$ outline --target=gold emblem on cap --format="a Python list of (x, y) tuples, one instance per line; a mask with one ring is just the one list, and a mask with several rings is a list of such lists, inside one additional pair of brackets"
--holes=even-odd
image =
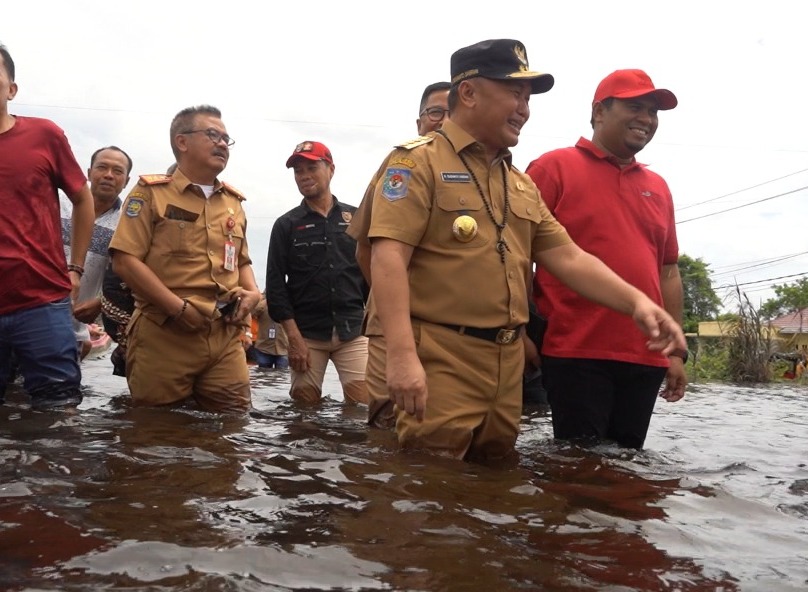
[(478, 226), (476, 221), (473, 217), (466, 215), (461, 215), (455, 219), (452, 230), (455, 237), (462, 242), (468, 242), (474, 239), (478, 231)]
[(523, 66), (520, 70), (524, 71), (528, 69), (528, 63), (525, 48), (519, 44), (514, 45), (514, 53), (517, 58)]

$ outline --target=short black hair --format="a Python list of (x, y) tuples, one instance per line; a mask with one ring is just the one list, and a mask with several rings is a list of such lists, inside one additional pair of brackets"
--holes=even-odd
[(419, 107), (419, 114), (422, 112), (427, 102), (430, 95), (435, 92), (449, 90), (451, 87), (451, 83), (442, 81), (440, 82), (436, 82), (429, 85), (423, 91)]
[(15, 67), (14, 62), (9, 52), (8, 48), (4, 45), (0, 43), (0, 55), (3, 59), (4, 64), (11, 82), (15, 82)]
[(113, 145), (100, 148), (93, 153), (91, 157), (90, 167), (92, 168), (97, 157), (99, 153), (105, 150), (110, 150), (117, 151), (124, 155), (128, 163), (127, 176), (131, 173), (133, 166), (133, 162), (131, 158), (125, 151), (118, 147)]

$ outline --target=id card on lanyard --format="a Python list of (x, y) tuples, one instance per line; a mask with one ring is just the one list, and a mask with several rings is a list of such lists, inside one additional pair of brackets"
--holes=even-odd
[(228, 210), (231, 215), (228, 219), (226, 224), (229, 232), (228, 237), (224, 245), (224, 255), (223, 259), (224, 263), (224, 269), (231, 272), (236, 270), (236, 250), (232, 235), (232, 230), (235, 226), (235, 221), (232, 215), (232, 210)]

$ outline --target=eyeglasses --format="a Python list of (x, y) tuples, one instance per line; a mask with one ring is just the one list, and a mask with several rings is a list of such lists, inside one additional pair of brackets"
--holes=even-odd
[(439, 107), (431, 107), (423, 111), (418, 115), (422, 116), (426, 115), (429, 120), (433, 122), (437, 122), (442, 121), (449, 110), (445, 108)]
[(229, 135), (223, 134), (212, 128), (208, 128), (203, 130), (189, 130), (180, 133), (182, 134), (203, 133), (215, 144), (217, 144), (223, 140), (228, 147), (233, 146), (235, 142)]

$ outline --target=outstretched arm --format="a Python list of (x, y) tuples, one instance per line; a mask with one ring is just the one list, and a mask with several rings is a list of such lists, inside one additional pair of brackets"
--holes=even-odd
[(623, 280), (602, 262), (573, 243), (569, 243), (540, 252), (536, 262), (570, 288), (588, 299), (617, 311), (631, 316), (640, 329), (649, 337), (648, 348), (653, 351), (659, 351), (664, 355), (668, 355), (677, 350), (686, 349), (686, 342), (680, 326), (670, 314), (654, 303), (643, 293)]

